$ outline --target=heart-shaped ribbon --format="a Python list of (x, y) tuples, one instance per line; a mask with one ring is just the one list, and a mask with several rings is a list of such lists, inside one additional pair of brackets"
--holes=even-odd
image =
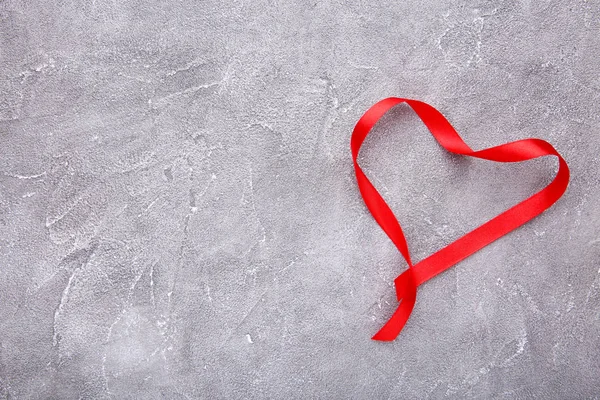
[[(377, 222), (392, 241), (406, 260), (409, 268), (394, 280), (399, 306), (387, 323), (373, 336), (373, 340), (390, 341), (396, 338), (409, 318), (415, 303), (417, 286), (449, 268), (504, 235), (520, 226), (546, 210), (560, 198), (567, 188), (569, 180), (569, 169), (565, 161), (552, 145), (540, 139), (525, 139), (474, 152), (461, 138), (452, 126), (441, 113), (431, 106), (420, 101), (400, 98), (387, 98), (373, 105), (358, 121), (353, 131), (351, 139), (351, 150), (359, 189), (367, 207)], [(560, 168), (552, 182), (535, 194), (492, 219), (421, 261), (413, 265), (405, 237), (398, 221), (389, 207), (358, 165), (357, 158), (361, 146), (369, 132), (379, 119), (391, 108), (403, 102), (408, 104), (416, 113), (442, 147), (453, 153), (499, 162), (519, 162), (549, 155), (557, 156)]]

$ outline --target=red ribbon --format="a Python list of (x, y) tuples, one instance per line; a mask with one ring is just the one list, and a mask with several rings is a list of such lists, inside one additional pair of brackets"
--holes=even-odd
[[(357, 122), (351, 137), (351, 150), (359, 189), (367, 207), (377, 222), (392, 241), (406, 260), (409, 268), (394, 280), (399, 306), (387, 323), (373, 336), (373, 340), (390, 341), (396, 338), (409, 318), (416, 300), (416, 290), (418, 286), (456, 264), (487, 245), (530, 220), (547, 209), (559, 199), (566, 190), (569, 179), (569, 170), (566, 162), (553, 146), (540, 139), (524, 139), (474, 152), (461, 138), (452, 126), (441, 113), (431, 106), (420, 101), (398, 98), (387, 98), (373, 105)], [(519, 162), (549, 155), (557, 156), (559, 163), (559, 169), (553, 181), (543, 189), (423, 260), (413, 265), (404, 235), (399, 223), (389, 207), (358, 165), (357, 158), (361, 146), (369, 132), (379, 119), (392, 107), (403, 102), (407, 103), (416, 113), (442, 147), (453, 153), (499, 162)]]

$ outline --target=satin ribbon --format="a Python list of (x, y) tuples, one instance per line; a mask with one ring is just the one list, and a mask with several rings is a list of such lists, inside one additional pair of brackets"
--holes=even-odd
[[(399, 306), (389, 320), (371, 339), (383, 341), (393, 341), (403, 328), (409, 317), (415, 304), (417, 287), (437, 275), (504, 235), (520, 226), (546, 210), (560, 198), (567, 188), (569, 177), (569, 169), (565, 161), (552, 145), (540, 139), (525, 139), (477, 151), (472, 150), (461, 138), (444, 116), (433, 107), (421, 101), (399, 98), (387, 98), (373, 105), (357, 122), (351, 137), (351, 150), (358, 186), (365, 203), (374, 218), (401, 253), (408, 265), (407, 269), (394, 280)], [(519, 162), (550, 155), (558, 157), (559, 169), (553, 181), (540, 191), (487, 222), (416, 264), (412, 263), (404, 234), (398, 221), (389, 207), (358, 165), (357, 158), (360, 148), (371, 129), (382, 116), (391, 108), (403, 102), (409, 105), (416, 113), (442, 147), (452, 153), (499, 162)]]

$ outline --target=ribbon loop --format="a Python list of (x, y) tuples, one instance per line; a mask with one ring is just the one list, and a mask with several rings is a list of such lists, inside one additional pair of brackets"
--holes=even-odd
[[(527, 222), (547, 209), (559, 199), (566, 190), (569, 180), (569, 169), (565, 160), (550, 144), (540, 139), (525, 139), (474, 152), (462, 139), (441, 113), (431, 106), (420, 101), (398, 98), (387, 98), (373, 105), (357, 122), (351, 137), (351, 149), (358, 187), (367, 207), (376, 221), (392, 241), (406, 260), (409, 268), (395, 279), (396, 294), (400, 304), (388, 322), (373, 336), (374, 340), (390, 341), (395, 339), (402, 329), (410, 316), (416, 300), (417, 286), (446, 270), (497, 239)], [(556, 156), (559, 161), (559, 169), (553, 181), (543, 189), (416, 264), (412, 264), (407, 243), (400, 225), (390, 208), (360, 168), (357, 159), (360, 148), (371, 129), (384, 114), (392, 107), (403, 102), (407, 103), (418, 115), (441, 146), (449, 152), (499, 162), (518, 162), (549, 155)]]
[(417, 293), (416, 292), (417, 285), (414, 278), (414, 268), (409, 268), (406, 270), (394, 280), (398, 302), (405, 298)]

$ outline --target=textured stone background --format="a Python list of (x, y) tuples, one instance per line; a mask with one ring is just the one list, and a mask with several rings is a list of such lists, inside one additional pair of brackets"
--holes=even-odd
[[(375, 398), (597, 398), (600, 394), (600, 156), (600, 6), (596, 0), (496, 1), (293, 2), (251, 1), (42, 1), (0, 0), (0, 394), (8, 399)], [(396, 308), (392, 281), (406, 266), (366, 210), (356, 188), (348, 147), (352, 125), (373, 102), (390, 95), (418, 98), (440, 108), (472, 147), (481, 148), (531, 136), (547, 139), (568, 159), (573, 177), (567, 193), (550, 211), (421, 287), (412, 319), (396, 342), (380, 344), (369, 339)], [(556, 170), (556, 160), (539, 160), (519, 165), (501, 165), (446, 155), (408, 108), (399, 107), (383, 119), (366, 145), (361, 162), (402, 222), (416, 261), (547, 184)]]

